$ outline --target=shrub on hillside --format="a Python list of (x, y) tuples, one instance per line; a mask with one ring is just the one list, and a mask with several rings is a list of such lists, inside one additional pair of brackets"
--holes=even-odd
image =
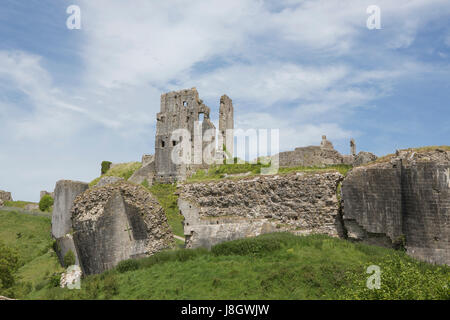
[(103, 161), (101, 164), (101, 173), (102, 175), (107, 173), (107, 172), (110, 168), (112, 164), (112, 162), (108, 161)]
[(44, 212), (49, 212), (51, 207), (52, 207), (54, 203), (54, 199), (49, 195), (46, 195), (42, 197), (39, 203), (39, 209)]
[(19, 258), (18, 254), (16, 250), (5, 245), (0, 242), (0, 290), (8, 289), (14, 285), (15, 281), (15, 273), (18, 269), (20, 264), (19, 263)]

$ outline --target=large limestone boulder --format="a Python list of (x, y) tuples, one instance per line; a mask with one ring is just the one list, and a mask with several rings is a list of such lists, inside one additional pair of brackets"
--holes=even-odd
[(84, 274), (97, 274), (114, 267), (122, 260), (150, 255), (174, 245), (173, 234), (168, 224), (164, 211), (157, 201), (144, 187), (121, 181), (116, 183), (90, 189), (76, 199), (72, 210), (72, 214), (75, 244), (77, 248), (81, 266)]

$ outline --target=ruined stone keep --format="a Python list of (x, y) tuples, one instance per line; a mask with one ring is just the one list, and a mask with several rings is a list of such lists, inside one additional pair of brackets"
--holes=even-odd
[[(160, 111), (157, 115), (157, 123), (155, 141), (155, 180), (164, 183), (168, 183), (185, 180), (188, 175), (197, 169), (208, 168), (209, 164), (205, 162), (204, 156), (200, 157), (200, 162), (195, 161), (195, 156), (203, 155), (205, 151), (209, 153), (212, 159), (216, 159), (215, 136), (215, 126), (210, 120), (210, 108), (206, 106), (200, 98), (196, 88), (170, 92), (161, 95), (161, 107)], [(221, 99), (219, 127), (224, 133), (228, 129), (233, 129), (233, 109), (231, 99), (224, 95)], [(183, 142), (183, 138), (188, 139), (191, 146), (191, 151), (188, 157), (190, 163), (177, 164), (172, 161), (172, 153), (177, 146)], [(186, 129), (189, 133), (189, 137), (177, 136), (173, 138), (173, 132), (179, 129)], [(196, 144), (195, 136), (202, 136), (204, 141), (200, 145)], [(214, 144), (213, 150), (207, 150), (208, 145)], [(208, 132), (213, 134), (208, 136)]]

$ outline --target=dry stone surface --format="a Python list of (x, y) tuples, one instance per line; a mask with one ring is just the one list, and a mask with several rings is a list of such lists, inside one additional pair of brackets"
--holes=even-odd
[(143, 187), (121, 181), (116, 183), (90, 189), (78, 197), (75, 201), (71, 212), (73, 221), (74, 239), (83, 273), (88, 274), (100, 273), (113, 267), (122, 260), (150, 255), (162, 250), (173, 246), (173, 235), (164, 212), (162, 208), (153, 196)]
[(349, 173), (343, 182), (342, 189), (343, 209), (344, 213), (343, 217), (349, 238), (389, 246), (405, 245), (408, 254), (424, 261), (441, 264), (450, 264), (450, 152), (441, 149), (419, 152), (412, 150), (398, 152), (384, 161), (355, 168)]
[(244, 237), (253, 236), (266, 232), (281, 231), (289, 231), (299, 234), (322, 233), (337, 237), (341, 232), (339, 216), (339, 206), (336, 194), (337, 185), (344, 177), (337, 172), (327, 172), (325, 173), (297, 173), (282, 175), (248, 177), (240, 179), (226, 179), (212, 182), (185, 184), (180, 185), (179, 198), (179, 207), (185, 218), (185, 235), (188, 247), (210, 246), (223, 241)]

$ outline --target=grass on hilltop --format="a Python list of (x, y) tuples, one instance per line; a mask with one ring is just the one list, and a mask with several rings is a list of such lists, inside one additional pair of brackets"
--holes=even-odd
[(128, 180), (134, 173), (142, 167), (142, 163), (140, 162), (130, 162), (128, 163), (124, 163), (116, 164), (112, 167), (104, 174), (90, 182), (89, 187), (94, 187), (99, 182), (102, 177), (107, 176), (111, 176), (123, 178), (124, 180)]
[[(225, 175), (232, 175), (249, 173), (248, 175), (252, 176), (261, 174), (261, 168), (266, 168), (271, 166), (258, 163), (252, 164), (248, 163), (240, 164), (234, 163), (236, 164), (229, 164), (213, 165), (207, 170), (199, 170), (186, 180), (189, 183), (213, 180), (219, 180), (227, 177)], [(331, 165), (319, 167), (317, 166), (306, 167), (308, 166), (284, 167), (280, 167), (278, 170), (278, 174), (285, 174), (295, 172), (306, 172), (310, 173), (321, 172), (328, 172), (337, 171), (344, 175), (352, 168), (352, 166), (343, 164)], [(228, 177), (238, 179), (245, 176), (240, 176)]]

